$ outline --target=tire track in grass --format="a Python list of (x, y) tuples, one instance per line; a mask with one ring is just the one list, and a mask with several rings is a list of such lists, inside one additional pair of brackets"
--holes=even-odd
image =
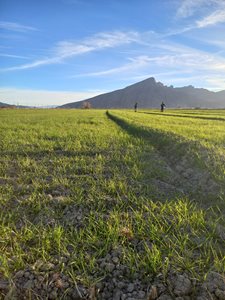
[[(219, 202), (218, 199), (222, 187), (214, 181), (214, 179), (208, 170), (202, 167), (197, 152), (193, 149), (191, 142), (176, 135), (165, 133), (160, 130), (146, 128), (133, 124), (129, 121), (122, 118), (111, 112), (106, 112), (107, 116), (129, 134), (137, 138), (143, 139), (147, 143), (154, 147), (159, 159), (164, 162), (167, 170), (171, 175), (170, 181), (165, 182), (160, 180), (162, 178), (157, 178), (153, 179), (154, 184), (163, 190), (164, 189), (168, 191), (174, 188), (178, 191), (183, 191), (184, 194), (189, 196), (191, 199), (196, 200), (205, 207), (210, 207), (212, 203)], [(146, 156), (146, 163), (143, 167), (143, 177), (148, 174), (148, 161)], [(193, 146), (195, 146), (194, 142)]]
[(166, 113), (161, 114), (163, 113), (152, 112), (140, 111), (138, 112), (140, 113), (154, 115), (158, 115), (162, 117), (162, 116), (166, 116), (180, 118), (197, 119), (208, 121), (221, 121), (225, 122), (225, 118), (215, 117), (206, 117), (199, 115), (201, 116), (187, 115), (180, 114)]

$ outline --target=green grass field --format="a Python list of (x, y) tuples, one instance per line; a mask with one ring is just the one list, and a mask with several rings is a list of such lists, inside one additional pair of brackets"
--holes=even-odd
[[(155, 110), (140, 110), (136, 113), (128, 110), (111, 110), (107, 112), (103, 110), (0, 110), (0, 297), (8, 299), (88, 299), (160, 299), (160, 295), (170, 295), (171, 299), (180, 296), (190, 297), (185, 299), (197, 299), (198, 288), (206, 279), (209, 274), (224, 274), (225, 266), (225, 110), (167, 110), (163, 114)], [(179, 275), (190, 281), (191, 288), (185, 292), (178, 293), (175, 283)], [(217, 290), (204, 289), (209, 297), (204, 299), (220, 299)], [(152, 297), (156, 289), (157, 297)]]

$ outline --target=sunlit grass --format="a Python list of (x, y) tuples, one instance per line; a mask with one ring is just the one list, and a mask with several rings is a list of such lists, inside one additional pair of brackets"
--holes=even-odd
[[(225, 119), (225, 113), (212, 111), (168, 111), (166, 116), (154, 111), (148, 111), (136, 113), (129, 111), (113, 111), (109, 113), (116, 119), (110, 119), (102, 110), (1, 110), (0, 115), (0, 209), (0, 272), (10, 278), (17, 271), (29, 265), (37, 265), (37, 261), (53, 261), (57, 257), (68, 257), (68, 263), (61, 262), (60, 270), (89, 285), (110, 272), (101, 268), (99, 261), (114, 249), (119, 249), (120, 254), (119, 261), (126, 267), (131, 278), (138, 272), (144, 279), (161, 272), (166, 276), (168, 269), (187, 270), (194, 277), (203, 278), (209, 270), (225, 271), (224, 250), (224, 242), (218, 234), (216, 225), (223, 224), (223, 194), (211, 196), (194, 192), (187, 195), (174, 192), (173, 197), (165, 190), (163, 194), (156, 192), (155, 181), (166, 182), (168, 189), (173, 185), (177, 188), (173, 180), (171, 168), (176, 172), (176, 164), (185, 157), (187, 166), (209, 172), (218, 185), (223, 189), (221, 182), (225, 178), (224, 163), (220, 158), (224, 155), (225, 123), (215, 118)], [(211, 163), (204, 163), (205, 155), (201, 153), (205, 149)], [(209, 206), (219, 206), (214, 211)], [(216, 201), (210, 205), (210, 199)], [(202, 118), (191, 118), (196, 115)]]

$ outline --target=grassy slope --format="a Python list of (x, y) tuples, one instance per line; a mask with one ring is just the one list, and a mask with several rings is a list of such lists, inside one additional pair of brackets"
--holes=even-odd
[[(224, 165), (221, 161), (224, 150), (224, 121), (208, 119), (213, 115), (225, 120), (224, 113), (199, 112), (197, 119), (192, 117), (197, 115), (187, 111), (169, 112), (180, 117), (160, 115), (152, 110), (142, 114), (125, 111), (113, 111), (108, 118), (104, 111), (15, 110), (1, 111), (0, 126), (0, 206), (1, 210), (0, 227), (0, 272), (7, 277), (12, 277), (15, 272), (39, 261), (58, 261), (58, 271), (66, 273), (72, 278), (89, 285), (103, 278), (109, 270), (100, 266), (101, 259), (114, 249), (118, 249), (120, 263), (127, 269), (126, 278), (137, 275), (144, 280), (160, 272), (166, 275), (168, 269), (187, 270), (192, 276), (202, 279), (209, 270), (225, 271), (224, 250), (224, 243), (218, 230), (218, 224), (223, 217), (218, 210), (207, 212), (202, 205), (205, 199), (208, 204), (213, 199), (222, 211), (224, 203), (223, 192)], [(196, 178), (195, 182), (183, 174), (187, 166), (203, 175), (202, 189), (197, 188), (200, 177)], [(203, 190), (210, 180), (217, 184), (210, 190)], [(210, 165), (205, 165), (205, 155), (214, 162)], [(60, 257), (67, 257), (67, 263), (60, 262)], [(179, 161), (183, 167), (179, 172)], [(206, 154), (202, 154), (202, 149), (206, 150)]]

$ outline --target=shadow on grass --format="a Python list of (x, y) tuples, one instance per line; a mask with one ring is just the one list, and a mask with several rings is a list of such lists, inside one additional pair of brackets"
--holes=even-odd
[(193, 116), (181, 115), (165, 113), (166, 112), (161, 113), (147, 112), (145, 112), (139, 111), (139, 113), (155, 115), (165, 116), (169, 116), (173, 117), (182, 118), (199, 119), (207, 121), (210, 120), (217, 121), (221, 121), (225, 122), (225, 119), (224, 118), (212, 117)]
[(103, 151), (89, 151), (91, 150), (85, 151), (74, 151), (59, 149), (55, 149), (53, 150), (39, 150), (27, 151), (23, 150), (19, 151), (2, 151), (1, 154), (2, 156), (6, 156), (19, 157), (17, 156), (23, 157), (27, 157), (35, 159), (39, 159), (39, 158), (43, 159), (46, 155), (46, 157), (52, 156), (63, 157), (80, 157), (85, 156), (94, 157), (97, 155), (103, 154), (105, 152)]
[[(107, 111), (106, 113), (107, 117), (119, 125), (123, 129), (127, 131), (127, 133), (136, 137), (142, 138), (146, 139), (150, 141), (152, 146), (154, 146), (163, 157), (170, 159), (171, 162), (174, 163), (180, 160), (183, 155), (189, 151), (190, 143), (194, 145), (197, 143), (195, 142), (186, 141), (180, 137), (172, 133), (162, 132), (161, 130), (153, 129), (141, 127), (134, 124), (129, 123), (123, 119), (114, 115)], [(194, 151), (189, 155), (192, 157), (196, 155)]]
[[(175, 178), (170, 180), (178, 189), (182, 189), (186, 195), (190, 196), (193, 199), (198, 199), (199, 205), (200, 202), (205, 203), (204, 207), (210, 207), (213, 199), (216, 201), (217, 197), (223, 188), (222, 184), (216, 181), (204, 157), (201, 153), (208, 153), (206, 148), (203, 147), (197, 142), (186, 140), (178, 135), (151, 128), (146, 128), (130, 123), (123, 119), (107, 111), (106, 113), (108, 117), (118, 125), (130, 135), (145, 140), (157, 150), (160, 155), (160, 159), (162, 158), (172, 171), (170, 176)], [(207, 195), (209, 196), (209, 204), (206, 203)], [(146, 172), (144, 169), (142, 173)], [(160, 176), (159, 180), (161, 180)]]

